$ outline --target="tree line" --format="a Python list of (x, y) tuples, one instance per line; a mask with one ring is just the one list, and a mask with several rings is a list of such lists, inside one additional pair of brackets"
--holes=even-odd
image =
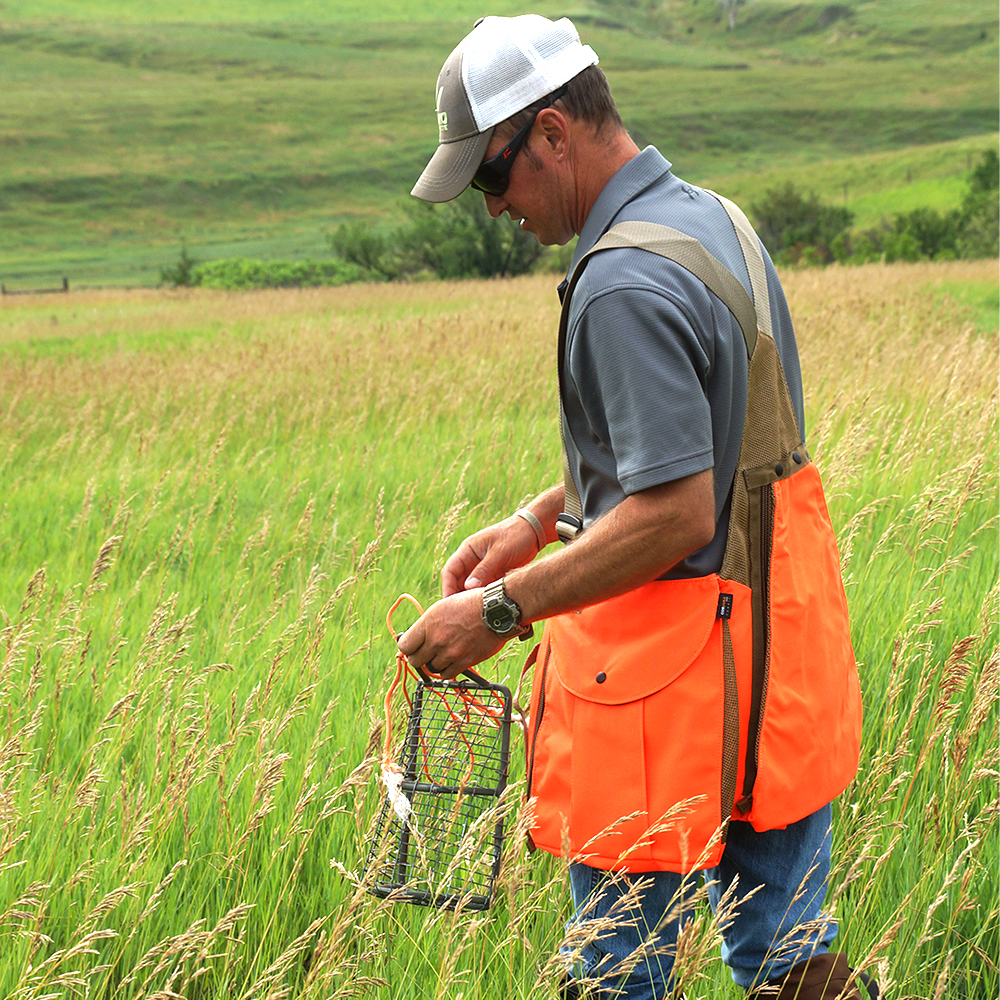
[[(926, 207), (884, 218), (879, 226), (858, 232), (853, 229), (854, 215), (849, 209), (825, 203), (813, 192), (804, 192), (791, 183), (768, 190), (759, 201), (750, 204), (748, 213), (769, 253), (780, 265), (823, 265), (835, 262), (854, 263), (985, 258), (998, 256), (998, 159), (996, 150), (989, 149), (968, 176), (961, 207), (945, 213)], [(553, 270), (566, 263), (566, 253), (553, 257), (506, 217), (498, 222), (489, 217), (480, 195), (470, 192), (443, 207), (417, 203), (407, 210), (408, 222), (390, 233), (381, 233), (363, 221), (342, 225), (330, 239), (335, 256), (382, 280), (397, 280), (425, 272), (441, 278), (502, 277), (536, 270), (542, 261)]]
[[(570, 252), (545, 248), (509, 218), (491, 219), (480, 194), (470, 190), (454, 201), (439, 206), (415, 201), (404, 206), (404, 222), (392, 228), (377, 227), (365, 220), (342, 224), (328, 238), (333, 257), (319, 261), (260, 261), (233, 257), (200, 264), (182, 247), (179, 263), (161, 269), (162, 283), (230, 289), (332, 285), (361, 281), (404, 281), (427, 277), (446, 279), (510, 277), (543, 269), (554, 271), (565, 270)], [(791, 183), (768, 190), (759, 201), (749, 204), (748, 214), (769, 253), (779, 266), (810, 266), (827, 264), (987, 258), (998, 256), (1000, 170), (996, 150), (988, 149), (968, 176), (961, 207), (945, 213), (925, 207), (887, 217), (876, 227), (860, 231), (853, 230), (854, 216), (847, 208), (824, 203), (815, 193), (803, 191)]]

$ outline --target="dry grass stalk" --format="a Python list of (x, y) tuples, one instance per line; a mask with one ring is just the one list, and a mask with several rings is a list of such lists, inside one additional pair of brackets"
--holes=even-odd
[(240, 1000), (282, 1000), (291, 995), (291, 988), (280, 982), (302, 954), (310, 948), (319, 931), (327, 921), (328, 917), (320, 917), (311, 922), (304, 932), (296, 938), (274, 962), (269, 965), (247, 990), (240, 994)]

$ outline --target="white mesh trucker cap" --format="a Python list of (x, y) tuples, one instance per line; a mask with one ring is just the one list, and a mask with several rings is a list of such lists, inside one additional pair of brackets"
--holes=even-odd
[(590, 65), (598, 64), (597, 54), (588, 46), (582, 45), (576, 28), (566, 17), (555, 22), (536, 14), (511, 17), (483, 17), (445, 60), (435, 90), (440, 145), (410, 193), (428, 202), (446, 202), (458, 196), (469, 185), (484, 156), (493, 131), (493, 127), (564, 84)]

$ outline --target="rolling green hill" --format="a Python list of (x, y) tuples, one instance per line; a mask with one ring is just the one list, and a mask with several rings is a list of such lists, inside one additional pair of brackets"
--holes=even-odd
[[(175, 261), (182, 239), (199, 259), (235, 254), (293, 258), (326, 253), (326, 234), (340, 221), (360, 217), (393, 218), (436, 141), (432, 91), (439, 64), (483, 9), (464, 0), (391, 0), (374, 5), (354, 0), (180, 0), (167, 6), (147, 0), (8, 0), (0, 5), (0, 278), (10, 287), (50, 282), (66, 274), (74, 283), (156, 282), (161, 265)], [(870, 0), (854, 4), (754, 0), (739, 10), (737, 30), (728, 31), (713, 0), (595, 1), (574, 9), (528, 6), (550, 16), (570, 15), (599, 54), (636, 141), (658, 145), (682, 176), (748, 200), (777, 180), (793, 179), (853, 209), (862, 223), (919, 205), (956, 206), (970, 161), (997, 139), (996, 6), (983, 0)], [(505, 1), (491, 10), (511, 14), (526, 9)]]

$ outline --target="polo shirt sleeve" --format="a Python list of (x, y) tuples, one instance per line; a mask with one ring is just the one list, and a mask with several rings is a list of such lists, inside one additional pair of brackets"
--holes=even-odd
[(594, 291), (588, 295), (567, 338), (567, 370), (593, 444), (612, 453), (619, 483), (626, 495), (713, 468), (714, 461), (711, 413), (706, 391), (712, 363), (714, 310), (705, 287), (677, 265), (668, 264), (668, 281), (661, 263), (655, 283), (635, 274), (587, 283)]

